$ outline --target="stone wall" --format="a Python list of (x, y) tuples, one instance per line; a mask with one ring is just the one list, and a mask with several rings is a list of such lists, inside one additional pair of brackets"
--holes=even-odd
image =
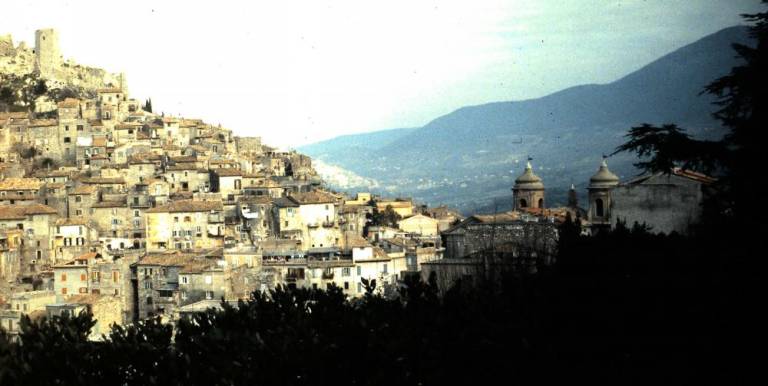
[(521, 253), (536, 252), (540, 256), (554, 256), (556, 251), (558, 236), (555, 224), (548, 222), (530, 222), (520, 221), (512, 223), (499, 223), (495, 224), (483, 223), (467, 224), (461, 228), (445, 234), (446, 248), (445, 258), (454, 259), (462, 258), (477, 252), (498, 248), (505, 244), (511, 244), (516, 245)]
[(618, 219), (624, 221), (629, 228), (636, 222), (640, 224), (644, 223), (652, 227), (651, 231), (655, 233), (669, 233), (673, 231), (683, 234), (687, 233), (691, 224), (696, 223), (701, 215), (701, 204), (703, 197), (700, 183), (676, 177), (670, 177), (675, 180), (668, 184), (658, 184), (619, 186), (612, 191), (611, 210), (611, 223), (614, 227)]

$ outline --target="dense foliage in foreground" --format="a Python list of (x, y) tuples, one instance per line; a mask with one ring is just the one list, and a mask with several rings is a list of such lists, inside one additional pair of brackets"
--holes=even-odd
[(550, 381), (563, 380), (680, 382), (694, 378), (712, 380), (733, 378), (727, 360), (739, 353), (728, 348), (739, 341), (740, 327), (730, 325), (729, 320), (738, 320), (744, 293), (750, 289), (752, 276), (740, 269), (740, 259), (730, 257), (735, 250), (711, 238), (689, 239), (673, 236), (652, 236), (639, 229), (632, 231), (623, 228), (600, 237), (585, 238), (563, 231), (562, 253), (557, 263), (531, 277), (505, 277), (500, 286), (473, 288), (458, 286), (440, 298), (432, 284), (411, 281), (397, 300), (368, 295), (359, 301), (348, 301), (337, 287), (326, 291), (279, 289), (267, 295), (257, 293), (237, 307), (208, 312), (170, 326), (151, 320), (126, 328), (116, 327), (102, 343), (85, 339), (93, 323), (89, 315), (24, 323), (19, 343), (10, 343), (4, 336), (0, 338), (0, 384), (60, 384), (85, 385), (290, 384), (483, 384), (499, 378), (509, 381)]

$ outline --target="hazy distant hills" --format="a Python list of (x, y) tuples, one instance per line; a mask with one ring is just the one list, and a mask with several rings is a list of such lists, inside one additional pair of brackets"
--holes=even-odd
[[(573, 182), (583, 194), (589, 177), (597, 168), (601, 155), (611, 153), (630, 127), (643, 123), (660, 124), (674, 122), (698, 136), (719, 137), (723, 131), (711, 116), (715, 108), (712, 96), (700, 94), (704, 86), (727, 73), (737, 62), (731, 43), (747, 44), (749, 39), (746, 27), (732, 27), (718, 32), (673, 52), (612, 83), (576, 86), (536, 99), (464, 107), (434, 120), (421, 128), (388, 130), (340, 137), (303, 147), (299, 150), (326, 163), (346, 169), (345, 173), (377, 181), (379, 185), (372, 190), (391, 194), (408, 195), (433, 205), (443, 203), (457, 206), (466, 212), (508, 208), (514, 179), (522, 170), (522, 164), (528, 155), (532, 156), (536, 171), (545, 181), (550, 206), (565, 202), (565, 190)], [(631, 165), (634, 159), (627, 154), (610, 159), (610, 167), (623, 178), (637, 173)], [(368, 186), (337, 186), (342, 189), (363, 190)]]

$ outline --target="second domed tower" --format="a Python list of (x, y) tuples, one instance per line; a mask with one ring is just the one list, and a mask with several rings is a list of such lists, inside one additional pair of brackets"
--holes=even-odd
[(526, 165), (525, 171), (515, 180), (515, 184), (513, 188), (513, 206), (515, 210), (527, 208), (544, 208), (545, 189), (542, 181), (540, 177), (533, 173), (532, 166), (529, 159)]
[(590, 179), (590, 183), (588, 188), (589, 202), (589, 207), (588, 218), (591, 223), (595, 225), (610, 225), (611, 192), (619, 183), (619, 177), (610, 171), (607, 165), (605, 156), (598, 170)]

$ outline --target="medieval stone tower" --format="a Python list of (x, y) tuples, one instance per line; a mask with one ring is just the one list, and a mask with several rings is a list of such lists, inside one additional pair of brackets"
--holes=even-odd
[(594, 225), (599, 226), (610, 226), (611, 218), (610, 214), (611, 206), (611, 192), (619, 183), (619, 178), (608, 169), (605, 156), (598, 170), (590, 179), (590, 183), (588, 188), (589, 202), (588, 220)]
[(55, 78), (56, 71), (60, 68), (62, 61), (59, 45), (59, 40), (58, 33), (53, 29), (42, 29), (35, 32), (35, 71), (39, 73), (42, 77), (51, 79)]
[(530, 158), (526, 165), (525, 171), (515, 181), (513, 189), (514, 210), (519, 210), (525, 208), (544, 208), (544, 203), (545, 189), (541, 178), (533, 173)]

